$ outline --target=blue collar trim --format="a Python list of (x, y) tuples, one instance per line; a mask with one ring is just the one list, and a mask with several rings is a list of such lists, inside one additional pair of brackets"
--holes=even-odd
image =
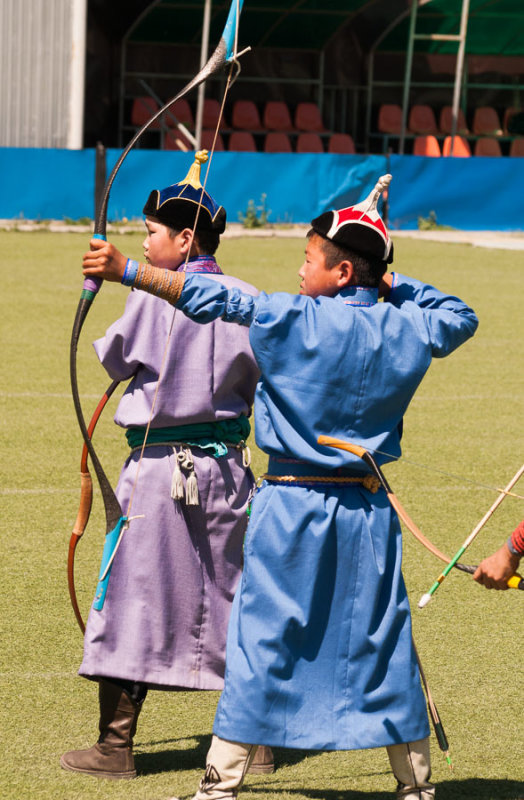
[(337, 295), (344, 304), (354, 306), (374, 306), (378, 301), (378, 288), (363, 287), (357, 286), (351, 286), (345, 288)]

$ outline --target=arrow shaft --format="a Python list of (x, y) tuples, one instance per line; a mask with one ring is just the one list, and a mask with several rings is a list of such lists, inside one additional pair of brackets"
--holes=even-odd
[[(424, 607), (435, 593), (446, 577), (452, 568), (467, 549), (508, 494), (524, 473), (524, 463), (515, 474), (507, 485), (466, 539), (453, 558), (448, 566), (435, 581), (426, 594), (421, 599), (418, 604), (420, 608)], [(509, 579), (508, 584), (511, 588), (520, 588), (521, 579), (519, 575), (515, 575)]]

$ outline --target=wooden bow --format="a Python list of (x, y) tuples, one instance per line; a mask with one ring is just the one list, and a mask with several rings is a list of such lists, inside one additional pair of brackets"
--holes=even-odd
[[(82, 450), (80, 471), (81, 477), (81, 493), (78, 514), (70, 537), (67, 567), (68, 585), (71, 602), (76, 619), (83, 634), (85, 630), (85, 625), (79, 607), (76, 594), (74, 566), (76, 547), (87, 526), (92, 506), (93, 490), (92, 478), (89, 470), (88, 459), (89, 453), (85, 441)], [(90, 440), (105, 406), (119, 384), (119, 380), (114, 380), (103, 395), (97, 406), (87, 429)]]
[[(421, 531), (405, 510), (389, 485), (381, 469), (369, 452), (363, 447), (329, 436), (319, 436), (317, 440), (319, 444), (347, 451), (361, 458), (372, 470), (385, 490), (390, 503), (406, 526), (419, 542), (444, 563), (448, 564), (452, 560), (432, 543)], [(472, 574), (477, 567), (457, 563), (453, 565), (458, 569)]]
[[(476, 566), (459, 563), (459, 559), (504, 498), (511, 494), (511, 490), (524, 472), (524, 464), (517, 472), (506, 487), (501, 490), (498, 498), (469, 536), (452, 559), (437, 548), (421, 531), (405, 510), (389, 485), (381, 469), (372, 456), (365, 448), (333, 437), (319, 436), (317, 440), (319, 444), (345, 450), (361, 458), (372, 470), (385, 490), (390, 503), (406, 526), (420, 543), (447, 565), (428, 593), (423, 596), (418, 604), (420, 608), (424, 607), (443, 580), (453, 567), (472, 575), (476, 570)], [(510, 588), (524, 589), (524, 580), (520, 575), (516, 574), (507, 581)]]
[[(127, 516), (123, 514), (119, 503), (93, 446), (80, 401), (77, 372), (77, 352), (80, 335), (84, 322), (102, 283), (101, 279), (85, 278), (73, 325), (70, 348), (70, 375), (73, 400), (78, 422), (84, 442), (85, 452), (82, 457), (83, 493), (80, 510), (71, 538), (68, 561), (69, 586), (74, 611), (81, 628), (83, 623), (74, 591), (74, 580), (71, 576), (74, 562), (74, 551), (89, 515), (92, 493), (91, 479), (86, 477), (87, 457), (90, 457), (101, 491), (106, 515), (106, 547), (109, 552), (117, 545), (127, 524)], [(106, 184), (95, 223), (94, 238), (106, 239), (107, 213), (110, 193), (115, 179), (128, 154), (149, 127), (176, 102), (228, 63), (235, 64), (237, 56), (236, 48), (238, 21), (244, 0), (232, 0), (227, 20), (219, 44), (205, 65), (192, 80), (145, 123), (133, 137), (118, 159)], [(100, 576), (94, 603), (103, 603), (109, 572), (107, 568)], [(71, 580), (73, 580), (73, 593), (71, 593)]]

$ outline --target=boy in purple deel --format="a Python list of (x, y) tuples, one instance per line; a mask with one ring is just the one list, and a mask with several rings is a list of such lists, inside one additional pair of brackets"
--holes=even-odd
[[(132, 519), (116, 551), (102, 608), (92, 608), (87, 621), (81, 675), (99, 683), (100, 737), (91, 749), (66, 752), (60, 763), (67, 770), (104, 778), (131, 778), (136, 776), (132, 748), (138, 718), (148, 689), (222, 690), (223, 684), (226, 632), (233, 596), (240, 576), (242, 547), (247, 521), (246, 507), (254, 484), (246, 441), (250, 431), (249, 419), (259, 372), (249, 344), (249, 329), (219, 321), (206, 327), (193, 322), (163, 301), (146, 292), (132, 290), (123, 314), (94, 345), (99, 359), (113, 380), (130, 381), (118, 407), (114, 421), (125, 430), (130, 452), (121, 473), (116, 495), (125, 514), (133, 492)], [(144, 208), (147, 232), (143, 247), (147, 262), (174, 272), (202, 273), (256, 296), (257, 289), (235, 278), (223, 275), (214, 257), (227, 215), (200, 185), (200, 164), (207, 160), (206, 151), (200, 152), (184, 181), (151, 193)], [(258, 771), (272, 771), (270, 750), (260, 747)], [(137, 479), (140, 454), (151, 415), (151, 425)], [(160, 382), (159, 377), (170, 326), (173, 325)]]

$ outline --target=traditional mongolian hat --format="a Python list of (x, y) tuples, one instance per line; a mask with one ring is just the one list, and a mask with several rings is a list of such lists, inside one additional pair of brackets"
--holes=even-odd
[(226, 218), (226, 211), (222, 206), (218, 206), (208, 192), (204, 190), (200, 181), (200, 167), (208, 158), (208, 150), (202, 150), (195, 153), (195, 159), (185, 179), (164, 189), (152, 191), (143, 209), (144, 215), (153, 217), (161, 223), (175, 229), (192, 228), (198, 215), (196, 230), (213, 231), (220, 234), (225, 230)]
[(392, 264), (393, 258), (393, 244), (377, 209), (378, 201), (383, 191), (389, 186), (392, 176), (388, 174), (381, 177), (372, 191), (366, 199), (358, 204), (347, 208), (325, 212), (311, 222), (311, 226), (316, 233), (332, 242), (338, 246), (356, 253), (370, 260), (377, 260)]

